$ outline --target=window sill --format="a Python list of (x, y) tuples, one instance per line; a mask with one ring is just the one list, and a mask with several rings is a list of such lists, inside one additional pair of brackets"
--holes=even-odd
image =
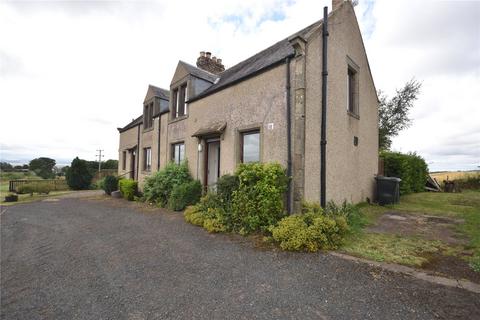
[(184, 120), (188, 118), (188, 114), (186, 115), (185, 115), (172, 119), (169, 120), (168, 124), (170, 124)]
[(356, 114), (349, 111), (347, 111), (347, 114), (352, 117), (358, 120), (360, 120), (360, 116)]

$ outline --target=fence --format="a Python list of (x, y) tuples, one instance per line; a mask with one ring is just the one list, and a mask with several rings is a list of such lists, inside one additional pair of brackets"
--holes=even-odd
[(116, 169), (101, 169), (101, 171), (99, 172), (97, 171), (94, 176), (92, 180), (92, 182), (95, 182), (105, 177), (110, 175), (115, 176), (117, 176), (118, 172), (118, 170)]
[(12, 192), (16, 192), (18, 191), (18, 187), (25, 185), (32, 185), (47, 184), (52, 187), (52, 189), (56, 191), (61, 190), (68, 190), (69, 188), (65, 179), (42, 179), (34, 180), (22, 179), (18, 179), (16, 180), (10, 180), (9, 183), (9, 191)]

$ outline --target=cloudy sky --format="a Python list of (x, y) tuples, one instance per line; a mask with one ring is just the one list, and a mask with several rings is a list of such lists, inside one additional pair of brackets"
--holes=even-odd
[[(118, 158), (118, 127), (123, 126), (141, 113), (143, 99), (149, 83), (167, 88), (179, 59), (195, 64), (199, 51), (206, 50), (221, 58), (227, 68), (321, 18), (323, 5), (330, 5), (331, 1), (299, 0), (117, 1), (0, 1), (0, 149), (2, 159), (26, 162), (34, 157), (45, 156), (54, 158), (60, 163), (69, 163), (75, 155), (93, 161), (97, 148), (105, 149), (106, 158)], [(480, 1), (360, 1), (356, 12), (363, 35), (376, 86), (391, 95), (407, 81), (414, 78), (423, 83), (421, 95), (411, 113), (413, 125), (394, 140), (393, 148), (402, 152), (415, 151), (426, 158), (431, 170), (476, 169), (480, 161)]]

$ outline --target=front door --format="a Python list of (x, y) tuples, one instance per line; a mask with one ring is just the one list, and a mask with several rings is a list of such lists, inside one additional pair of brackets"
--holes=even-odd
[(215, 189), (218, 178), (220, 174), (220, 142), (218, 138), (213, 140), (207, 140), (207, 164), (206, 169), (207, 169), (206, 173), (207, 179), (206, 178), (208, 189)]
[(130, 169), (130, 177), (131, 179), (135, 179), (136, 160), (136, 150), (134, 149), (132, 150), (131, 151), (130, 164), (131, 168)]

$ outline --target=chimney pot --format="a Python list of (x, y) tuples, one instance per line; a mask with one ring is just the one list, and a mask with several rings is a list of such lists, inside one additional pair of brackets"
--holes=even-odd
[(205, 55), (205, 51), (201, 51), (200, 53), (200, 57), (204, 57)]
[(211, 56), (211, 52), (206, 52), (206, 56), (209, 60)]
[(217, 60), (217, 59), (214, 55), (212, 58), (213, 63), (214, 62), (218, 61)]
[(217, 63), (220, 64), (222, 63), (222, 59), (218, 58), (217, 59)]

